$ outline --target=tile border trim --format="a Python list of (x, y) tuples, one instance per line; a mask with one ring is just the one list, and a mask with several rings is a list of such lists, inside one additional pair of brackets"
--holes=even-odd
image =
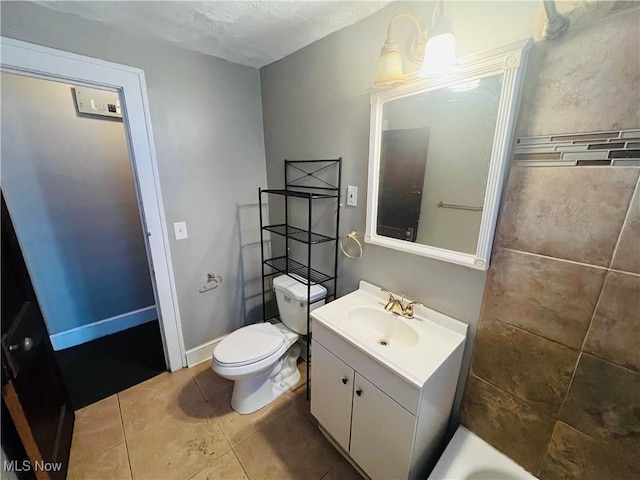
[(514, 164), (523, 166), (640, 166), (640, 129), (630, 129), (583, 133), (522, 137), (516, 139), (513, 156)]

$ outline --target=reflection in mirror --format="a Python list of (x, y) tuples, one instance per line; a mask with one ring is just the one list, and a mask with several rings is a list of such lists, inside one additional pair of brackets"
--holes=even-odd
[(385, 102), (383, 108), (378, 205), (376, 231), (378, 235), (471, 254), (476, 252), (498, 111), (503, 75), (500, 74), (449, 87), (442, 88)]

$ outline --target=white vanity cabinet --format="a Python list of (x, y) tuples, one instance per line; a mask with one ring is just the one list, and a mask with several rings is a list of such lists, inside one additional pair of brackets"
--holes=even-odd
[(416, 421), (415, 417), (373, 384), (352, 369), (330, 352), (314, 341), (312, 345), (313, 358), (312, 367), (313, 387), (311, 393), (311, 411), (322, 426), (365, 472), (376, 472), (368, 474), (373, 478), (396, 479), (408, 478), (410, 459)]
[(351, 418), (354, 390), (354, 371), (344, 363), (324, 348), (312, 341), (313, 360), (312, 365), (312, 374), (316, 395), (312, 392), (311, 412), (344, 450), (348, 451), (351, 431)]
[(360, 289), (314, 310), (311, 314), (313, 334), (311, 345), (311, 413), (318, 420), (321, 431), (355, 464), (372, 480), (424, 479), (435, 464), (442, 447), (460, 373), (467, 326), (445, 315), (418, 305), (413, 319), (401, 318), (383, 310), (389, 296), (373, 285), (361, 280)]
[(372, 478), (392, 479), (397, 478), (408, 478), (411, 458), (411, 452), (416, 424), (416, 418), (374, 385), (357, 373), (354, 385), (355, 391), (351, 422), (351, 434), (350, 455), (357, 464), (366, 472), (372, 472)]

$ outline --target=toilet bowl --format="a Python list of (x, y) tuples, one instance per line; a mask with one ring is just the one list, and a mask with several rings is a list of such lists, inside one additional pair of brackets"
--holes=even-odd
[[(217, 344), (213, 351), (212, 368), (217, 374), (234, 382), (231, 405), (236, 412), (246, 414), (254, 412), (267, 405), (297, 384), (300, 379), (300, 373), (297, 368), (297, 360), (300, 355), (300, 346), (296, 343), (301, 335), (307, 335), (307, 285), (303, 284), (304, 280), (296, 276), (281, 275), (273, 280), (281, 323), (262, 323), (246, 326), (234, 331)], [(322, 285), (312, 285), (310, 294), (311, 310), (323, 305), (327, 290)]]

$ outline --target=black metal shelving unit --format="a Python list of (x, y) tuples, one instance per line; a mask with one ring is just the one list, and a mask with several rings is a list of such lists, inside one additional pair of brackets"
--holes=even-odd
[[(310, 317), (311, 305), (321, 300), (309, 302), (312, 285), (320, 284), (327, 288), (326, 302), (336, 299), (341, 184), (342, 158), (323, 160), (284, 160), (285, 189), (258, 189), (259, 200), (262, 271), (263, 321), (275, 320), (279, 315), (267, 316), (266, 299), (267, 279), (279, 274), (285, 274), (307, 286), (307, 334), (305, 339), (307, 348), (307, 380), (306, 389), (307, 401), (310, 396), (309, 369), (311, 358), (311, 340)], [(262, 207), (264, 194), (284, 197), (285, 222), (273, 225), (265, 225)], [(314, 208), (329, 208), (332, 200), (335, 207), (335, 229), (332, 235), (323, 234), (312, 231)], [(312, 268), (312, 246), (333, 241), (333, 271), (329, 273)], [(265, 258), (264, 231), (284, 237), (285, 245), (285, 255)], [(300, 208), (306, 207), (307, 217), (307, 229), (290, 225), (290, 207), (298, 202)], [(300, 257), (298, 261), (291, 258), (290, 240), (306, 245), (306, 264)], [(325, 204), (320, 206), (315, 203)]]

